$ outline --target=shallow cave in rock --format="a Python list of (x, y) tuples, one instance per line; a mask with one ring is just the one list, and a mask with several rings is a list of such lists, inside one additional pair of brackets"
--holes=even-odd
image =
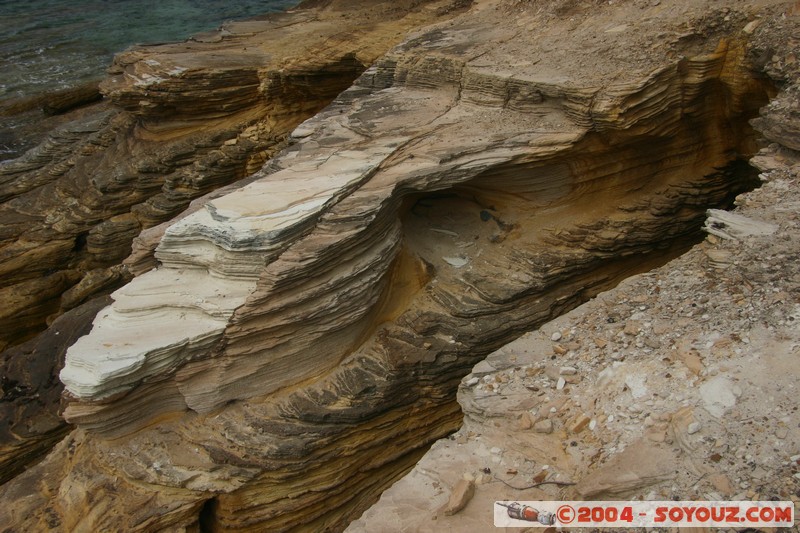
[[(30, 470), (11, 491), (37, 486), (39, 500), (21, 507), (33, 524), (65, 486), (114, 487), (127, 524), (154, 520), (164, 527), (210, 530), (341, 530), (410, 468), (431, 443), (457, 429), (462, 419), (455, 393), (472, 368), (494, 350), (561, 315), (628, 277), (662, 264), (698, 242), (707, 208), (729, 207), (736, 195), (759, 185), (746, 160), (756, 152), (756, 137), (748, 122), (776, 91), (723, 47), (706, 56), (677, 60), (643, 71), (586, 79), (564, 64), (564, 78), (540, 77), (538, 62), (497, 65), (508, 49), (495, 50), (495, 34), (476, 46), (469, 23), (452, 35), (444, 24), (433, 32), (437, 40), (416, 39), (401, 47), (295, 133), (294, 147), (278, 154), (268, 168), (247, 186), (214, 199), (203, 209), (170, 227), (159, 245), (160, 268), (140, 275), (119, 297), (106, 324), (110, 339), (90, 334), (61, 377), (72, 374), (76, 392), (63, 413), (80, 427), (61, 445), (70, 455), (52, 456)], [(85, 353), (110, 353), (115, 327), (128, 332), (122, 352), (129, 355), (113, 376), (78, 375)], [(316, 82), (300, 71), (295, 77), (272, 76), (273, 90), (314, 94)], [(320, 84), (338, 91), (341, 73), (351, 76), (362, 66), (353, 55), (344, 55)], [(188, 333), (161, 326), (189, 313), (204, 327)], [(75, 507), (99, 508), (92, 495), (73, 494)], [(167, 340), (140, 347), (142, 330)], [(464, 60), (464, 50), (475, 47), (474, 62)], [(283, 185), (296, 178), (300, 192)], [(539, 41), (521, 43), (536, 51)]]
[[(737, 195), (759, 187), (758, 171), (747, 163), (758, 147), (757, 136), (748, 123), (774, 92), (772, 86), (760, 78), (744, 80), (738, 108), (732, 110), (727, 86), (714, 82), (705, 84), (694, 105), (666, 129), (591, 131), (568, 150), (540, 160), (519, 155), (451, 188), (406, 196), (402, 211), (404, 265), (422, 263), (426, 274), (411, 296), (407, 291), (402, 298), (408, 307), (415, 293), (429, 295), (454, 317), (463, 318), (462, 327), (431, 327), (426, 333), (454, 332), (456, 343), (475, 334), (475, 323), (516, 306), (531, 310), (516, 313), (514, 321), (487, 320), (494, 333), (477, 335), (484, 339), (465, 360), (477, 361), (491, 350), (565, 312), (632, 275), (651, 270), (679, 256), (703, 239), (702, 227), (708, 208), (730, 209)], [(440, 352), (442, 374), (459, 374)], [(554, 299), (544, 313), (533, 301)], [(469, 374), (471, 363), (460, 366), (460, 375)], [(388, 301), (402, 292), (392, 287)], [(455, 402), (453, 398), (440, 404), (443, 409)]]

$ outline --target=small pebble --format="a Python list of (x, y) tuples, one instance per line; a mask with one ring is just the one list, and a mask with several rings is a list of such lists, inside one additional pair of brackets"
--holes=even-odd
[(546, 419), (535, 423), (533, 427), (534, 431), (538, 433), (542, 433), (549, 434), (553, 432), (553, 424), (550, 419)]
[(562, 336), (561, 332), (557, 331), (551, 335), (551, 341), (555, 342), (560, 340), (562, 337)]
[(701, 430), (701, 424), (698, 422), (693, 422), (688, 425), (687, 430), (688, 434), (694, 434)]

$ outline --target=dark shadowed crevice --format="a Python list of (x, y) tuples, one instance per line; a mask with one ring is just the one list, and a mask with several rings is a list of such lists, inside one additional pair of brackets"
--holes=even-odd
[(215, 497), (205, 501), (200, 510), (198, 521), (199, 533), (213, 533), (218, 531), (215, 513), (216, 508), (218, 505), (218, 501)]

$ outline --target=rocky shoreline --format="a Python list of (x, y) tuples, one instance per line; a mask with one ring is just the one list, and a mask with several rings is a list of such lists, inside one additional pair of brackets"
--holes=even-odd
[[(773, 1), (671, 5), (637, 0), (612, 4), (488, 0), (388, 3), (307, 2), (298, 12), (233, 26), (232, 35), (127, 52), (101, 87), (112, 104), (89, 121), (68, 125), (41, 147), (3, 170), (10, 198), (0, 208), (6, 222), (4, 295), (36, 312), (8, 314), (18, 343), (51, 317), (47, 332), (4, 353), (3, 408), (10, 422), (3, 436), (2, 522), (20, 530), (340, 531), (413, 466), (430, 444), (465, 425), (433, 449), (350, 528), (354, 531), (489, 528), (482, 504), (523, 484), (557, 481), (570, 484), (523, 494), (594, 497), (741, 495), (748, 497), (796, 496), (792, 450), (798, 436), (793, 366), (797, 297), (796, 246), (797, 34), (800, 5)], [(696, 244), (708, 208), (728, 207), (735, 197), (743, 218), (715, 210), (706, 225), (714, 235), (662, 268), (635, 277), (571, 313), (549, 322), (633, 274), (646, 272)], [(76, 426), (45, 459), (18, 475), (21, 460), (34, 460), (67, 430), (57, 416), (58, 372), (66, 385), (63, 416)], [(476, 497), (459, 513), (437, 513), (459, 479)], [(749, 194), (756, 172), (747, 169), (763, 134), (771, 143), (752, 161), (767, 184)], [(125, 282), (91, 323), (95, 299)], [(765, 432), (750, 434), (754, 419), (775, 429), (776, 445)], [(78, 175), (91, 186), (89, 195), (74, 195)], [(319, 37), (298, 43), (297, 28)], [(196, 198), (189, 211), (162, 225)]]
[[(343, 9), (338, 3), (316, 8), (308, 2), (295, 11), (258, 20), (229, 24), (187, 42), (132, 49), (118, 55), (103, 89), (104, 101), (53, 118), (57, 125), (44, 142), (21, 157), (0, 166), (0, 298), (6, 304), (0, 314), (0, 339), (4, 419), (10, 422), (0, 432), (0, 479), (5, 480), (25, 467), (21, 452), (32, 461), (49, 450), (54, 437), (69, 429), (59, 413), (62, 387), (58, 377), (67, 345), (54, 321), (62, 315), (61, 327), (71, 331), (87, 331), (98, 309), (97, 302), (132, 278), (156, 266), (153, 252), (165, 228), (160, 226), (184, 210), (194, 198), (201, 202), (225, 192), (224, 185), (235, 181), (241, 186), (269, 157), (285, 146), (289, 131), (323, 107), (409, 29), (446, 15), (457, 2), (435, 2), (422, 8), (364, 4), (361, 9)], [(229, 102), (232, 93), (244, 91), (252, 98)], [(304, 37), (298, 40), (295, 26), (304, 27)], [(243, 87), (238, 84), (242, 76), (251, 80)]]

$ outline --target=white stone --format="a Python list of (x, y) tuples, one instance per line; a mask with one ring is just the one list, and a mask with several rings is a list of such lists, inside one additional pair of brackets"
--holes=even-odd
[(562, 335), (560, 331), (555, 331), (551, 336), (551, 341), (555, 342), (560, 340), (562, 337)]
[(751, 21), (747, 24), (744, 27), (742, 31), (748, 35), (752, 34), (761, 22), (761, 21), (757, 19), (752, 21)]
[(764, 222), (755, 220), (738, 214), (726, 211), (714, 209), (709, 209), (707, 212), (707, 219), (703, 229), (709, 233), (725, 239), (734, 240), (740, 240), (747, 237), (754, 236), (764, 236), (773, 234), (777, 231), (778, 226)]
[(599, 386), (604, 388), (608, 386), (616, 375), (616, 366), (609, 366), (604, 369), (598, 373), (597, 378), (597, 382)]
[(460, 268), (468, 264), (468, 260), (462, 257), (443, 257), (442, 259), (446, 262), (452, 266), (456, 268)]
[(727, 410), (735, 406), (737, 400), (733, 390), (735, 384), (730, 380), (723, 376), (718, 376), (700, 385), (699, 391), (704, 407), (709, 413), (718, 418), (723, 416)]
[(291, 133), (290, 136), (295, 139), (300, 139), (308, 137), (316, 131), (318, 127), (318, 122), (310, 119), (297, 126)]
[(633, 397), (637, 399), (645, 397), (648, 393), (648, 389), (646, 385), (646, 376), (638, 373), (631, 373), (625, 377), (625, 383), (628, 387)]

